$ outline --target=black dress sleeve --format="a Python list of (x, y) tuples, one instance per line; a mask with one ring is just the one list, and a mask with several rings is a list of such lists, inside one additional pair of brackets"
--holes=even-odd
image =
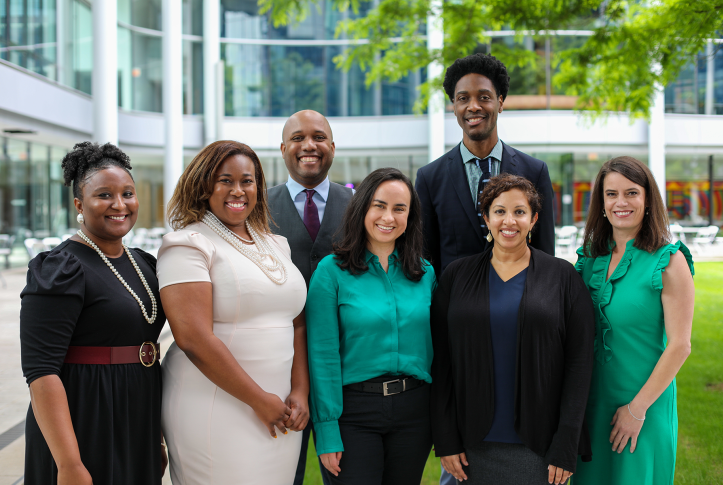
[(584, 419), (593, 368), (593, 352), (595, 325), (593, 303), (586, 286), (572, 266), (565, 265), (569, 282), (565, 320), (564, 369), (558, 429), (555, 433), (545, 458), (547, 463), (575, 473), (578, 453), (582, 455), (583, 461), (589, 461), (591, 456), (588, 433)]
[(132, 252), (142, 257), (145, 262), (152, 268), (154, 275), (156, 274), (157, 258), (150, 254), (138, 248), (132, 248)]
[(40, 253), (29, 263), (26, 286), (21, 293), (20, 330), (22, 370), (28, 385), (40, 377), (48, 375), (59, 375), (79, 316), (83, 308), (85, 291), (85, 279), (81, 262), (73, 255), (64, 251)]
[(432, 377), (430, 406), (434, 447), (436, 456), (440, 457), (458, 454), (464, 452), (464, 447), (457, 420), (457, 404), (454, 386), (453, 370), (450, 353), (448, 329), (448, 312), (450, 301), (450, 291), (454, 277), (453, 273), (456, 266), (453, 262), (441, 277), (439, 286), (434, 295), (431, 307), (431, 331), (434, 355), (431, 370)]

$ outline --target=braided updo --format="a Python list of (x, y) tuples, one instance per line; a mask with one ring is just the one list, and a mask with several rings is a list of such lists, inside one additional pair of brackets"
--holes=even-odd
[(65, 186), (73, 186), (73, 194), (75, 198), (82, 200), (82, 190), (88, 178), (96, 172), (114, 166), (122, 168), (132, 177), (130, 170), (132, 169), (129, 157), (115, 145), (108, 143), (101, 145), (87, 141), (76, 144), (71, 151), (66, 154), (61, 163), (64, 175)]

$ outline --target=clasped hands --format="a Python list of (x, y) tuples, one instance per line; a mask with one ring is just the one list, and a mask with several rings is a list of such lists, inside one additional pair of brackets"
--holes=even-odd
[(287, 434), (288, 430), (297, 431), (301, 431), (308, 425), (309, 416), (308, 397), (292, 390), (292, 391), (284, 402), (276, 395), (272, 393), (265, 393), (256, 406), (252, 406), (257, 416), (266, 427), (273, 438), (277, 438), (275, 427), (284, 434)]
[[(444, 469), (459, 481), (467, 480), (467, 476), (463, 469), (463, 465), (467, 466), (469, 465), (464, 452), (459, 454), (446, 456), (441, 458), (441, 463)], [(572, 472), (567, 471), (560, 467), (549, 465), (548, 468), (548, 482), (551, 484), (560, 485), (566, 483), (570, 476), (572, 476)]]

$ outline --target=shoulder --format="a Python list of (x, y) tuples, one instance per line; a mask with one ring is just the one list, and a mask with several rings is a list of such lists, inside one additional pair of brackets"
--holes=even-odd
[(434, 161), (430, 163), (425, 165), (418, 169), (418, 175), (431, 176), (439, 171), (448, 163), (452, 160), (457, 158), (461, 160), (461, 157), (459, 145), (456, 145), (449, 151)]
[(337, 266), (336, 254), (332, 253), (322, 258), (318, 264), (315, 273), (319, 271), (320, 269), (324, 272), (329, 273), (334, 273), (342, 270)]
[(515, 161), (519, 164), (518, 169), (525, 169), (534, 173), (538, 173), (547, 167), (546, 163), (504, 143), (503, 144), (503, 158), (505, 153), (509, 156), (515, 159)]
[(478, 254), (461, 258), (454, 261), (446, 267), (440, 279), (448, 280), (457, 278), (467, 274), (477, 268), (482, 262), (484, 258), (489, 258), (490, 249)]
[(148, 264), (155, 271), (157, 260), (154, 256), (148, 253), (141, 249), (137, 248), (129, 248), (134, 255), (139, 257)]
[(329, 192), (330, 196), (333, 194), (340, 197), (344, 200), (348, 202), (352, 198), (354, 191), (350, 188), (334, 182), (330, 182), (329, 188)]
[(654, 289), (662, 291), (665, 281), (672, 278), (676, 279), (686, 279), (690, 276), (694, 275), (694, 265), (691, 253), (683, 242), (679, 242), (667, 244), (651, 254), (655, 264), (651, 282)]
[(198, 250), (208, 257), (212, 257), (216, 250), (215, 245), (209, 237), (211, 231), (204, 223), (194, 223), (183, 229), (169, 233), (163, 236), (163, 241), (158, 253), (159, 261), (170, 249), (182, 247)]
[(27, 294), (62, 294), (73, 293), (76, 287), (82, 287), (84, 279), (84, 273), (83, 266), (79, 258), (71, 252), (72, 243), (67, 241), (50, 251), (41, 253), (29, 262), (25, 288), (21, 293), (21, 297)]
[(284, 192), (288, 193), (288, 190), (285, 183), (283, 183), (267, 189), (267, 193), (269, 197), (276, 197), (279, 195), (284, 193)]
[(268, 239), (273, 246), (282, 251), (287, 258), (291, 258), (291, 251), (290, 246), (286, 237), (269, 233), (264, 236)]

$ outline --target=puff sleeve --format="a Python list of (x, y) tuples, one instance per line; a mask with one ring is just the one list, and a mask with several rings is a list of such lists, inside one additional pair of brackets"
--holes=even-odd
[(176, 284), (195, 282), (211, 282), (210, 272), (215, 256), (215, 247), (210, 240), (198, 232), (184, 229), (179, 231), (167, 234), (163, 238), (163, 242), (158, 254), (158, 259), (156, 267), (159, 285), (159, 289)]
[(82, 265), (74, 255), (63, 251), (42, 253), (29, 262), (26, 284), (20, 295), (21, 299), (20, 324), (21, 356), (22, 369), (28, 385), (38, 378), (48, 375), (59, 375), (79, 316), (84, 306), (85, 292), (85, 279)]

